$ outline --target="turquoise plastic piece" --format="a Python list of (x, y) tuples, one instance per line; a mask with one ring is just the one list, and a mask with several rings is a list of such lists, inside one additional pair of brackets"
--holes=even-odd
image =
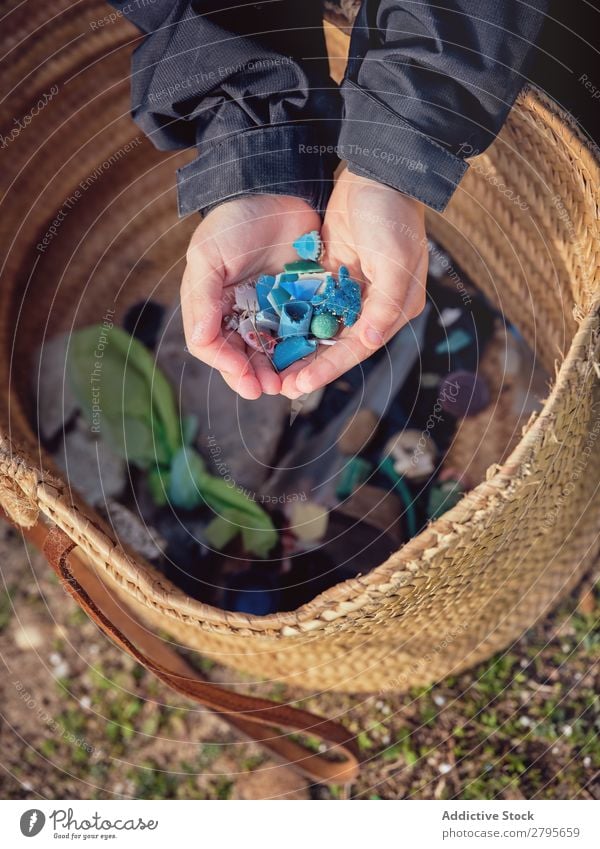
[(348, 270), (345, 266), (340, 266), (338, 279), (337, 283), (333, 277), (329, 276), (325, 285), (324, 291), (312, 298), (311, 302), (314, 308), (315, 316), (328, 313), (341, 319), (346, 326), (352, 326), (357, 320), (361, 307), (361, 297), (360, 286), (350, 278)]
[(307, 277), (305, 278), (300, 278), (294, 281), (289, 282), (285, 281), (280, 283), (280, 287), (289, 293), (291, 297), (300, 300), (305, 300), (310, 301), (322, 284), (324, 280)]
[(450, 479), (443, 482), (439, 482), (431, 487), (427, 507), (427, 511), (429, 518), (436, 519), (455, 506), (460, 501), (464, 494), (464, 489), (461, 483), (455, 480)]
[(359, 456), (355, 456), (347, 462), (341, 472), (340, 478), (336, 488), (336, 497), (340, 500), (344, 500), (350, 497), (369, 477), (373, 470), (373, 465), (365, 459)]
[(295, 336), (307, 336), (310, 330), (311, 321), (313, 309), (310, 303), (300, 300), (291, 300), (282, 305), (279, 333), (280, 337)]
[(322, 241), (317, 230), (304, 234), (294, 241), (293, 246), (297, 253), (302, 259), (313, 260), (317, 260), (321, 254), (322, 248)]
[(318, 272), (323, 272), (326, 270), (320, 264), (311, 260), (301, 260), (292, 262), (284, 264), (285, 272), (289, 273), (304, 274), (310, 274)]
[(310, 332), (316, 337), (320, 339), (329, 339), (336, 335), (339, 329), (339, 320), (334, 316), (328, 313), (322, 313), (313, 317), (310, 327)]
[(473, 341), (471, 336), (466, 331), (461, 328), (457, 328), (449, 334), (447, 338), (440, 341), (435, 347), (435, 352), (439, 354), (452, 353), (456, 353), (470, 345)]
[(417, 532), (417, 518), (415, 508), (415, 499), (408, 485), (402, 476), (398, 475), (394, 467), (394, 463), (391, 457), (387, 456), (381, 461), (379, 469), (386, 474), (393, 484), (393, 486), (403, 502), (405, 509), (402, 515), (406, 515), (406, 524), (409, 537), (415, 536)]
[(268, 299), (268, 295), (275, 284), (275, 277), (271, 275), (261, 275), (258, 280), (256, 286), (256, 290), (259, 308), (261, 310), (269, 309), (270, 305)]
[(308, 339), (302, 336), (288, 336), (276, 345), (274, 350), (272, 362), (277, 371), (283, 370), (298, 360), (308, 356), (316, 350), (317, 346), (316, 340)]
[(277, 314), (281, 315), (282, 306), (291, 299), (290, 294), (280, 287), (274, 287), (269, 293), (267, 297), (267, 301)]

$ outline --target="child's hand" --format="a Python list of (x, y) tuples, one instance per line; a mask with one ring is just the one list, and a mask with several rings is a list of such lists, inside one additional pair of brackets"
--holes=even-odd
[(389, 340), (402, 326), (421, 312), (425, 304), (425, 289), (428, 255), (424, 225), (424, 210), (422, 204), (388, 187), (345, 170), (338, 178), (328, 205), (322, 234), (325, 242), (324, 265), (336, 273), (340, 264), (348, 266), (352, 277), (362, 283), (364, 304), (361, 315), (355, 325), (343, 331), (336, 345), (319, 349), (318, 356), (309, 363), (297, 362), (283, 376), (282, 392), (292, 399), (329, 383), (367, 357)]
[(276, 273), (282, 270), (284, 263), (298, 258), (291, 244), (299, 235), (321, 227), (320, 216), (303, 200), (292, 196), (250, 195), (224, 203), (208, 214), (193, 234), (188, 251), (181, 289), (182, 314), (187, 345), (192, 354), (220, 371), (227, 384), (244, 398), (256, 400), (262, 393), (277, 394), (281, 391), (281, 379), (263, 354), (247, 347), (238, 333), (222, 331), (222, 317), (231, 312), (234, 285), (255, 279), (263, 273)]

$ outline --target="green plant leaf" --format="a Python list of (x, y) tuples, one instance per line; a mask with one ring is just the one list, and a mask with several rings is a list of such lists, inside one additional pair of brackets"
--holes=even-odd
[(241, 533), (245, 551), (259, 557), (266, 557), (277, 541), (277, 532), (268, 516), (263, 510), (261, 519), (258, 523), (256, 516), (250, 516), (242, 510), (228, 509), (211, 521), (205, 530), (206, 539), (212, 547), (221, 550), (239, 533)]
[(165, 506), (168, 502), (168, 496), (170, 485), (170, 470), (155, 466), (154, 468), (150, 468), (147, 473), (147, 483), (152, 499), (157, 506)]
[(220, 478), (209, 474), (201, 457), (189, 443), (193, 440), (198, 424), (194, 416), (180, 421), (171, 387), (144, 345), (117, 326), (96, 325), (73, 332), (69, 347), (69, 374), (74, 393), (84, 413), (108, 444), (129, 462), (147, 471), (150, 490), (156, 503), (162, 505), (169, 501), (176, 507), (188, 510), (207, 504), (217, 516), (209, 526), (214, 547), (223, 548), (237, 533), (241, 533), (246, 550), (257, 556), (266, 556), (277, 542), (277, 532), (268, 514), (241, 490)]
[(207, 474), (202, 482), (200, 488), (206, 502), (215, 513), (233, 523), (237, 523), (242, 534), (245, 549), (250, 553), (264, 558), (277, 542), (277, 532), (270, 517), (263, 508), (251, 499), (241, 490), (220, 478)]
[(168, 465), (182, 443), (179, 418), (171, 387), (162, 373), (155, 365), (152, 355), (143, 344), (116, 326), (94, 325), (74, 332), (70, 338), (68, 361), (70, 382), (75, 395), (85, 415), (112, 448), (131, 463), (145, 469), (157, 462), (162, 465)]
[(216, 516), (206, 527), (204, 530), (205, 539), (212, 548), (219, 550), (224, 549), (229, 542), (238, 534), (240, 530), (237, 524), (233, 523), (222, 516)]

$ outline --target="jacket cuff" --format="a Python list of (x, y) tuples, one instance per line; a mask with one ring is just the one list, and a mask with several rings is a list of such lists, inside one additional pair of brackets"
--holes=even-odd
[(333, 172), (338, 162), (336, 146), (315, 143), (315, 126), (307, 124), (287, 124), (267, 127), (253, 128), (227, 138), (220, 142), (199, 148), (199, 157), (177, 171), (178, 205), (181, 218), (197, 210), (205, 213), (222, 202), (244, 195), (253, 194), (289, 195), (302, 198), (320, 213), (325, 209), (332, 187)]
[(446, 206), (468, 167), (465, 161), (447, 150), (390, 110), (368, 92), (347, 79), (342, 86), (345, 111), (339, 141), (339, 153), (348, 163), (349, 171), (368, 177), (398, 190), (441, 212)]

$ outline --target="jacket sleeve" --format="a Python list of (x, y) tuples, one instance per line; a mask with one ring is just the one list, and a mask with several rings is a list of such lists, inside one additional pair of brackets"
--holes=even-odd
[(342, 87), (344, 107), (339, 149), (351, 172), (361, 174), (398, 189), (437, 210), (443, 211), (468, 166), (466, 159), (483, 151), (497, 135), (516, 97), (527, 78), (527, 66), (544, 19), (547, 0), (364, 0), (352, 33), (349, 64)]
[(145, 33), (145, 38), (134, 52), (132, 72), (132, 116), (159, 150), (197, 146), (198, 157), (177, 172), (179, 214), (208, 209), (225, 200), (250, 193), (294, 195), (306, 199), (315, 209), (324, 210), (331, 190), (341, 107), (340, 91), (329, 76), (322, 24), (322, 6), (319, 0), (279, 0), (275, 2), (226, 4), (219, 0), (130, 0), (112, 3)]

